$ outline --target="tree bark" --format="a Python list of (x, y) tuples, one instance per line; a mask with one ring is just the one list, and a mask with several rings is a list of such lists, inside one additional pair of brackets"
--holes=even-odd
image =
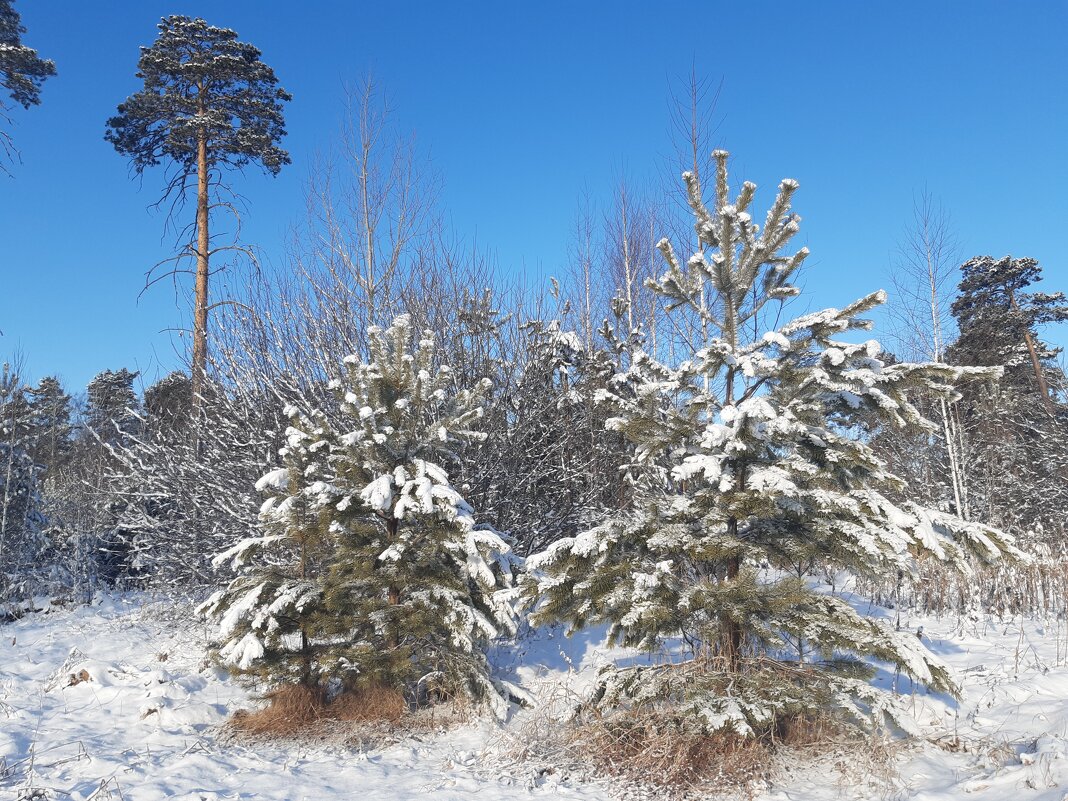
[[(1043, 403), (1049, 411), (1053, 412), (1053, 403), (1050, 396), (1048, 387), (1034, 341), (1029, 330), (1025, 328), (1023, 334), (1025, 343), (1028, 350), (1034, 372)], [(1014, 292), (1010, 291), (1009, 296), (1010, 304), (1013, 310), (1018, 312), (1019, 308), (1015, 299)]]
[[(723, 644), (729, 668), (733, 672), (739, 671), (743, 636), (741, 627), (737, 621), (727, 615), (723, 615), (722, 622), (725, 631)], [(739, 555), (733, 555), (727, 561), (726, 578), (727, 582), (736, 581), (740, 573), (741, 561)], [(733, 538), (737, 537), (738, 520), (732, 516), (728, 522), (728, 531)]]
[[(391, 609), (390, 611), (392, 615), (393, 608), (399, 605), (401, 596), (400, 588), (391, 582), (387, 589), (387, 599)], [(399, 532), (399, 522), (392, 517), (387, 520), (388, 541), (392, 544), (397, 541)], [(394, 620), (387, 637), (387, 644), (391, 649), (395, 649), (399, 646), (400, 640), (396, 625)]]
[[(197, 235), (193, 344), (192, 365), (192, 382), (194, 422), (194, 433), (197, 428), (197, 420), (202, 406), (206, 377), (208, 309), (209, 260), (210, 237), (209, 230), (209, 173), (207, 151), (207, 132), (201, 128), (197, 145), (197, 172), (198, 176), (196, 221)], [(204, 113), (203, 102), (199, 110)]]

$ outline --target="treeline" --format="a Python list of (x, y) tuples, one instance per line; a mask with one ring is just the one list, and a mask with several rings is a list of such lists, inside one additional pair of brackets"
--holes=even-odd
[[(545, 291), (496, 266), (492, 258), (450, 235), (433, 172), (392, 120), (373, 83), (352, 91), (353, 118), (337, 153), (309, 175), (304, 218), (284, 255), (215, 287), (223, 302), (211, 318), (209, 376), (198, 407), (187, 371), (170, 374), (138, 395), (128, 369), (101, 372), (76, 404), (54, 377), (29, 388), (9, 369), (0, 395), (3, 501), (0, 533), (5, 601), (66, 590), (85, 598), (100, 586), (167, 585), (184, 588), (218, 583), (211, 556), (259, 531), (257, 479), (280, 462), (289, 405), (341, 415), (329, 382), (340, 377), (346, 357), (368, 358), (368, 330), (407, 315), (414, 330), (436, 332), (438, 362), (450, 365), (451, 391), (459, 394), (488, 379), (480, 439), (456, 446), (447, 469), (482, 519), (510, 535), (523, 555), (591, 527), (631, 502), (636, 446), (610, 427), (603, 399), (641, 351), (671, 364), (701, 350), (715, 316), (715, 294), (709, 288), (703, 313), (679, 314), (677, 301), (645, 287), (662, 273), (659, 238), (702, 252), (684, 190), (619, 185), (606, 208), (579, 207), (568, 265)], [(947, 223), (924, 208), (917, 216), (919, 234), (893, 274), (897, 360), (1002, 368), (1001, 378), (964, 380), (950, 399), (913, 392), (911, 399), (935, 427), (916, 430), (872, 421), (850, 434), (869, 441), (892, 473), (902, 476), (901, 497), (1013, 534), (1046, 567), (1032, 587), (1015, 573), (962, 582), (950, 574), (886, 580), (870, 589), (883, 600), (949, 610), (977, 603), (1002, 609), (1060, 608), (1068, 489), (1068, 390), (1058, 351), (1043, 340), (1044, 327), (1068, 318), (1063, 295), (1036, 291), (1041, 269), (1032, 259), (957, 259), (945, 244)], [(714, 182), (712, 161), (685, 163), (679, 165)], [(683, 151), (705, 153), (701, 130)], [(700, 100), (696, 87), (689, 102), (696, 115)]]

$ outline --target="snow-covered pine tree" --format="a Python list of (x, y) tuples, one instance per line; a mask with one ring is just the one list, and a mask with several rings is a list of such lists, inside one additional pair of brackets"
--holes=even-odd
[(118, 370), (105, 370), (95, 376), (87, 385), (84, 424), (102, 443), (115, 444), (127, 441), (130, 435), (139, 431), (141, 422), (139, 401), (132, 383), (140, 374), (124, 368)]
[(452, 395), (449, 367), (435, 364), (434, 337), (427, 331), (413, 348), (411, 322), (403, 315), (388, 329), (369, 328), (369, 359), (346, 358), (343, 377), (330, 382), (341, 411), (332, 427), (323, 414), (290, 407), (286, 469), (265, 475), (260, 486), (271, 493), (263, 508), (264, 535), (244, 541), (218, 557), (246, 571), (201, 608), (222, 621), (222, 658), (244, 670), (260, 671), (276, 680), (292, 680), (284, 665), (301, 664), (301, 679), (319, 685), (334, 678), (348, 688), (391, 687), (419, 702), (429, 690), (487, 701), (499, 712), (503, 701), (490, 676), (484, 647), (496, 635), (515, 631), (510, 591), (512, 560), (507, 542), (491, 527), (476, 523), (473, 510), (450, 483), (446, 469), (459, 444), (479, 438), (478, 427), (486, 385)]
[(697, 315), (710, 336), (685, 362), (671, 366), (638, 349), (626, 376), (599, 397), (614, 413), (608, 424), (633, 442), (635, 491), (628, 507), (603, 523), (528, 560), (535, 623), (564, 620), (574, 629), (607, 622), (611, 641), (652, 650), (676, 640), (679, 652), (659, 666), (618, 669), (605, 673), (597, 699), (603, 707), (660, 702), (696, 726), (745, 736), (772, 732), (784, 719), (837, 709), (862, 721), (880, 722), (895, 709), (890, 697), (870, 687), (868, 659), (882, 660), (935, 689), (953, 689), (947, 669), (911, 634), (861, 614), (843, 598), (808, 577), (813, 565), (865, 576), (912, 569), (918, 557), (948, 560), (968, 570), (967, 553), (994, 560), (1012, 545), (996, 531), (909, 504), (895, 505), (883, 491), (898, 484), (854, 427), (859, 418), (872, 415), (899, 426), (926, 424), (907, 397), (913, 388), (944, 396), (965, 369), (938, 364), (884, 364), (877, 342), (850, 343), (834, 337), (871, 326), (862, 316), (885, 299), (877, 292), (843, 308), (810, 313), (764, 333), (763, 326), (798, 289), (790, 282), (808, 251), (785, 252), (800, 223), (790, 209), (797, 182), (784, 180), (761, 229), (749, 216), (756, 186), (747, 182), (733, 201), (729, 195), (726, 152), (716, 151), (715, 206), (707, 208), (693, 174), (684, 175), (702, 249), (682, 264), (666, 239), (658, 245), (669, 267), (663, 277), (648, 284), (668, 306)]
[(142, 426), (141, 405), (133, 384), (139, 373), (122, 368), (118, 370), (105, 370), (96, 375), (87, 386), (78, 456), (93, 506), (90, 514), (92, 533), (96, 541), (91, 547), (98, 562), (99, 577), (108, 583), (114, 584), (137, 578), (140, 571), (134, 542), (137, 532), (123, 525), (123, 517), (128, 501), (121, 496), (112, 480), (119, 462), (116, 451), (130, 445), (140, 433)]
[(326, 596), (327, 618), (342, 644), (335, 653), (354, 684), (386, 686), (414, 693), (417, 701), (431, 688), (440, 693), (489, 702), (498, 713), (503, 710), (501, 697), (490, 678), (484, 647), (499, 634), (514, 633), (515, 623), (511, 602), (512, 560), (508, 543), (490, 526), (476, 523), (474, 510), (450, 482), (447, 469), (459, 445), (484, 438), (479, 428), (488, 380), (453, 394), (450, 367), (437, 363), (434, 335), (427, 330), (416, 343), (408, 316), (400, 316), (387, 330), (369, 329), (369, 360), (347, 357), (344, 377), (331, 383), (349, 430), (341, 433), (331, 454), (333, 528), (338, 538), (338, 552), (332, 566)]

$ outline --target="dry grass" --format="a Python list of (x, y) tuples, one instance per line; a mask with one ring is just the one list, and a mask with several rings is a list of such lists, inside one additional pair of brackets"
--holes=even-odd
[(327, 706), (324, 691), (300, 685), (287, 685), (271, 691), (265, 696), (269, 703), (265, 708), (254, 711), (240, 710), (235, 713), (229, 724), (234, 731), (253, 737), (284, 738), (293, 736), (314, 726), (324, 719)]
[(227, 724), (224, 733), (241, 740), (297, 740), (360, 750), (382, 746), (414, 733), (423, 733), (453, 726), (467, 719), (469, 710), (468, 704), (448, 703), (423, 709), (412, 710), (402, 694), (390, 688), (377, 687), (348, 691), (330, 700), (322, 690), (299, 685), (285, 685), (266, 694), (267, 705), (258, 711), (238, 710)]
[(769, 745), (758, 739), (726, 733), (708, 734), (661, 710), (648, 709), (627, 711), (590, 719), (576, 725), (571, 732), (572, 746), (588, 759), (595, 773), (658, 789), (670, 796), (681, 797), (714, 789), (718, 792), (744, 790), (768, 779), (771, 751)]
[(488, 753), (501, 770), (526, 776), (533, 787), (545, 781), (606, 782), (609, 792), (620, 797), (673, 799), (748, 798), (797, 773), (822, 775), (844, 787), (864, 787), (872, 799), (888, 798), (896, 786), (896, 742), (864, 732), (829, 716), (784, 717), (758, 736), (745, 738), (729, 733), (708, 734), (687, 712), (665, 703), (601, 713), (588, 705), (582, 694), (559, 682), (537, 688), (538, 704), (502, 733)]
[(743, 736), (728, 732), (708, 733), (668, 708), (642, 708), (577, 719), (568, 730), (569, 751), (588, 761), (595, 775), (607, 776), (671, 799), (722, 797), (748, 798), (772, 785), (776, 778), (801, 766), (819, 766), (848, 786), (871, 785), (875, 798), (893, 784), (894, 753), (887, 743), (825, 716), (784, 718), (778, 721), (774, 728), (757, 736)]
[(342, 694), (332, 701), (327, 708), (330, 718), (339, 721), (361, 723), (398, 723), (408, 711), (408, 706), (403, 696), (394, 689), (376, 687)]

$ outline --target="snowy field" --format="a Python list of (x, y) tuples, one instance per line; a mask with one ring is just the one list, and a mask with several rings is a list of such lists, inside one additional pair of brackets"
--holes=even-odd
[[(250, 693), (204, 660), (206, 628), (190, 620), (189, 610), (143, 596), (107, 599), (99, 605), (38, 613), (0, 627), (0, 798), (5, 799), (251, 799), (445, 799), (612, 798), (612, 788), (543, 769), (545, 765), (508, 761), (510, 736), (521, 730), (530, 711), (518, 714), (503, 731), (491, 723), (473, 724), (364, 753), (319, 747), (250, 747), (228, 743), (216, 730), (232, 711), (255, 703)], [(831, 798), (1024, 800), (1061, 801), (1068, 798), (1068, 676), (1066, 631), (1035, 623), (914, 619), (907, 621), (954, 670), (965, 691), (959, 705), (912, 689), (903, 678), (898, 689), (907, 694), (927, 739), (897, 748), (896, 776), (868, 774), (862, 757), (848, 753), (825, 756), (815, 763), (795, 765), (759, 797), (768, 801), (823, 801)], [(502, 672), (537, 692), (582, 691), (599, 665), (611, 657), (592, 637), (569, 639), (545, 632), (495, 656)]]

